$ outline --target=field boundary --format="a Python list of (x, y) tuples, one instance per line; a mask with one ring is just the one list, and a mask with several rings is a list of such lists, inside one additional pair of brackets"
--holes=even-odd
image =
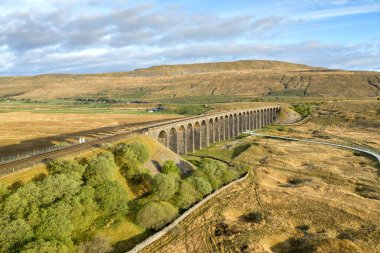
[(131, 250), (126, 252), (127, 253), (136, 253), (142, 250), (154, 242), (158, 240), (164, 236), (174, 228), (182, 221), (199, 208), (207, 202), (223, 191), (234, 185), (243, 181), (248, 178), (249, 174), (249, 172), (247, 172), (244, 176), (222, 187), (206, 197), (192, 207), (187, 210), (170, 224), (151, 236), (146, 239), (142, 242), (138, 244), (132, 249)]

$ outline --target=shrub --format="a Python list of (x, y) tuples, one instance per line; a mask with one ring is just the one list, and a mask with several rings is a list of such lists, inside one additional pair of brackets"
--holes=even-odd
[(85, 166), (84, 166), (80, 164), (75, 160), (71, 159), (70, 160), (64, 159), (57, 159), (47, 164), (47, 170), (52, 174), (74, 174), (74, 177), (80, 179), (83, 174), (85, 170)]
[(315, 107), (316, 106), (310, 103), (300, 103), (298, 104), (293, 104), (293, 109), (302, 116), (305, 117), (309, 115), (314, 111)]
[(200, 197), (202, 197), (211, 193), (212, 191), (212, 187), (209, 181), (207, 181), (207, 179), (200, 177), (195, 176), (190, 178), (192, 184), (197, 191), (200, 195)]
[(180, 168), (176, 166), (176, 165), (173, 160), (168, 160), (167, 162), (166, 160), (162, 167), (162, 172), (165, 174), (169, 174), (171, 173), (179, 175), (180, 173)]
[(84, 176), (86, 180), (88, 185), (96, 185), (106, 181), (113, 180), (115, 179), (118, 168), (113, 159), (112, 155), (101, 153), (96, 157), (90, 160), (86, 169)]
[(226, 170), (226, 165), (220, 162), (214, 160), (208, 159), (204, 159), (198, 168), (198, 169), (195, 173), (196, 176), (202, 177), (208, 180), (210, 183), (213, 189), (217, 189), (221, 187), (223, 184), (222, 177), (224, 174)]
[(82, 243), (81, 243), (79, 247), (78, 248), (78, 252), (81, 253), (107, 253), (112, 252), (113, 249), (109, 242), (103, 238), (99, 237), (95, 237), (90, 240)]
[(153, 185), (152, 190), (155, 196), (156, 196), (161, 200), (167, 200), (172, 198), (177, 191), (178, 189), (178, 185), (176, 181), (175, 177), (161, 173), (158, 173), (153, 179)]
[(95, 199), (97, 202), (99, 207), (103, 210), (110, 214), (114, 214), (118, 213), (124, 215), (128, 212), (128, 200), (127, 193), (120, 184), (114, 181), (106, 181), (101, 184), (96, 188), (95, 195)]
[(137, 213), (136, 220), (137, 224), (144, 228), (149, 229), (160, 229), (174, 219), (178, 215), (178, 210), (174, 206), (167, 202), (162, 201), (158, 202), (152, 201), (143, 206)]
[(194, 187), (193, 188), (192, 184), (186, 181), (182, 181), (179, 188), (178, 192), (176, 193), (174, 198), (176, 205), (180, 208), (186, 209), (190, 207), (193, 203), (195, 203), (197, 199), (198, 193)]
[(66, 245), (59, 241), (55, 240), (48, 241), (42, 240), (37, 240), (37, 241), (29, 243), (21, 250), (21, 253), (68, 253), (69, 251), (68, 247)]
[(115, 156), (115, 160), (118, 165), (121, 166), (133, 167), (135, 164), (133, 163), (142, 164), (148, 160), (149, 154), (148, 148), (143, 144), (135, 142), (133, 143), (128, 144), (122, 143), (118, 144), (114, 149), (113, 152)]
[(224, 184), (225, 184), (229, 183), (233, 181), (239, 177), (239, 173), (236, 170), (228, 169), (223, 173), (222, 180)]
[(35, 234), (36, 232), (36, 237), (40, 239), (51, 240), (58, 240), (63, 242), (66, 241), (70, 241), (69, 237), (74, 228), (72, 224), (68, 218), (63, 216), (52, 215), (48, 215), (42, 219), (41, 223), (36, 229)]
[(0, 252), (17, 252), (19, 248), (29, 241), (33, 238), (33, 231), (31, 227), (22, 219), (18, 219), (13, 221), (5, 220), (0, 221)]
[(40, 205), (40, 201), (42, 197), (40, 188), (35, 183), (31, 182), (21, 187), (15, 192), (7, 197), (4, 202), (3, 209), (3, 214), (8, 215), (10, 218), (15, 219), (22, 218), (20, 219), (26, 218), (32, 206), (36, 206)]
[(37, 184), (41, 192), (40, 197), (41, 204), (47, 205), (55, 201), (64, 197), (71, 196), (79, 192), (80, 190), (80, 182), (74, 180), (69, 178), (63, 174), (56, 174), (47, 177), (46, 179), (42, 181)]

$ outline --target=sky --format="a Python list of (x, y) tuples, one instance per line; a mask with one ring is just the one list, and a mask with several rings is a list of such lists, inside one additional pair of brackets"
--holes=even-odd
[(380, 0), (229, 0), (150, 0), (144, 1), (118, 0), (0, 0), (0, 76), (35, 75), (49, 73), (92, 73), (125, 71), (157, 65), (244, 60), (277, 60), (339, 69), (380, 71)]

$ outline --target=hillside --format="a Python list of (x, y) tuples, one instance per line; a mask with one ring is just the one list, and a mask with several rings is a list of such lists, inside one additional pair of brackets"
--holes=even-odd
[(29, 77), (0, 77), (0, 97), (28, 98), (42, 100), (59, 98), (90, 97), (98, 97), (103, 96), (122, 99), (142, 99), (151, 100), (165, 98), (192, 96), (206, 96), (231, 95), (255, 97), (264, 96), (312, 96), (335, 97), (372, 97), (380, 95), (380, 72), (374, 72), (333, 70), (283, 62), (267, 61), (238, 61), (238, 62), (159, 66), (127, 72), (97, 74), (87, 75), (55, 74), (41, 75)]

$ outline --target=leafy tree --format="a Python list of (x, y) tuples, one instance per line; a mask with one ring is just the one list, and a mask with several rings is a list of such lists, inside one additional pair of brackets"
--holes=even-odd
[(173, 160), (169, 160), (165, 161), (165, 162), (162, 167), (162, 172), (165, 174), (169, 174), (171, 173), (179, 175), (180, 173), (180, 168), (176, 166), (176, 165)]
[(68, 253), (69, 251), (68, 247), (63, 243), (59, 241), (55, 240), (48, 241), (42, 240), (41, 239), (36, 241), (29, 243), (25, 246), (23, 248), (20, 253)]
[(193, 176), (191, 178), (190, 176), (190, 181), (193, 186), (197, 191), (200, 195), (200, 197), (202, 197), (211, 193), (212, 191), (212, 187), (210, 183), (207, 179), (201, 177)]
[(58, 240), (64, 242), (70, 241), (70, 235), (74, 228), (72, 224), (68, 218), (64, 216), (57, 215), (51, 214), (53, 213), (48, 213), (42, 220), (39, 226), (35, 229), (35, 234), (38, 239), (53, 240)]
[(131, 168), (139, 164), (142, 164), (148, 160), (149, 154), (148, 148), (143, 144), (135, 142), (134, 143), (124, 144), (126, 143), (121, 143), (116, 146), (113, 151), (115, 158), (116, 163), (120, 166), (125, 166)]
[(106, 181), (96, 187), (95, 198), (100, 208), (108, 213), (112, 214), (119, 213), (125, 215), (128, 210), (128, 198), (127, 193), (120, 184), (114, 181)]
[(168, 200), (172, 198), (177, 191), (178, 189), (178, 184), (176, 181), (175, 177), (161, 173), (158, 173), (153, 179), (153, 192), (155, 196), (156, 196), (161, 200)]
[(190, 207), (193, 203), (195, 203), (197, 199), (198, 193), (191, 183), (187, 181), (181, 181), (179, 189), (174, 198), (176, 205), (180, 208), (186, 209)]
[(99, 237), (95, 237), (90, 240), (82, 243), (81, 243), (79, 247), (78, 248), (78, 252), (81, 253), (107, 253), (112, 252), (113, 249), (109, 242), (103, 238)]
[(47, 164), (47, 170), (52, 174), (64, 174), (71, 175), (73, 178), (80, 179), (83, 174), (85, 170), (85, 166), (82, 165), (78, 163), (78, 161), (71, 159), (57, 159)]
[(7, 215), (13, 219), (18, 219), (18, 218), (22, 219), (26, 217), (30, 213), (30, 209), (34, 206), (39, 206), (41, 202), (42, 194), (40, 188), (35, 183), (31, 182), (21, 187), (15, 192), (7, 197), (4, 202), (3, 208), (3, 212)]
[(223, 163), (214, 160), (208, 159), (204, 159), (198, 168), (198, 169), (195, 173), (196, 176), (202, 177), (208, 180), (211, 184), (213, 188), (213, 189), (217, 189), (221, 187), (223, 183), (222, 178), (222, 177), (226, 170), (226, 165)]
[(147, 229), (160, 229), (174, 219), (178, 214), (178, 210), (174, 206), (167, 202), (162, 201), (158, 202), (152, 201), (142, 207), (138, 212), (136, 216), (136, 220), (137, 224)]
[(305, 117), (309, 115), (313, 112), (315, 108), (315, 104), (307, 103), (301, 103), (297, 104), (293, 104), (293, 109), (302, 116)]
[(80, 191), (80, 182), (69, 178), (63, 174), (55, 174), (50, 176), (49, 176), (44, 180), (38, 183), (38, 186), (40, 190), (40, 198), (41, 204), (47, 205), (64, 197), (72, 196)]
[(0, 252), (16, 252), (25, 244), (33, 238), (33, 231), (31, 227), (22, 219), (18, 219), (16, 220), (0, 220)]
[(90, 160), (86, 169), (84, 176), (88, 185), (96, 185), (109, 180), (113, 180), (115, 179), (118, 168), (113, 159), (112, 154), (111, 155), (103, 153), (101, 153), (96, 157)]

